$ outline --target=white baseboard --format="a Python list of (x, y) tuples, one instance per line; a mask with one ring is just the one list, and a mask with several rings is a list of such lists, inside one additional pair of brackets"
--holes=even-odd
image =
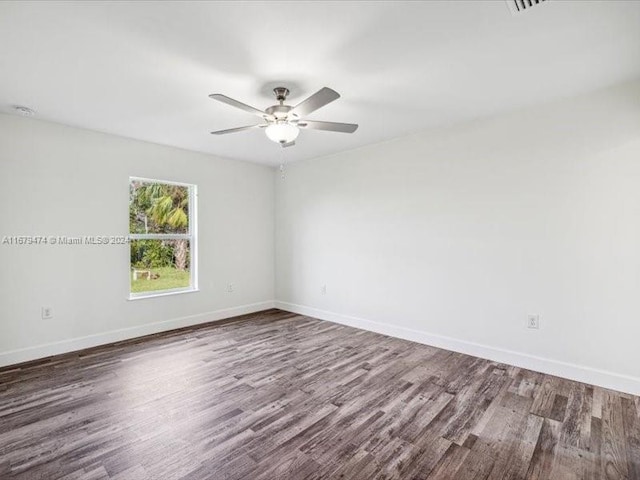
[(45, 344), (22, 349), (0, 352), (0, 367), (11, 365), (93, 347), (189, 326), (220, 320), (273, 308), (275, 305), (275, 301), (265, 301), (215, 311), (127, 328), (102, 333), (58, 342)]
[(382, 334), (495, 361), (539, 372), (606, 388), (635, 395), (640, 395), (640, 378), (551, 359), (457, 339), (399, 326), (383, 323), (300, 305), (279, 301), (275, 301), (275, 307), (290, 312), (312, 317)]

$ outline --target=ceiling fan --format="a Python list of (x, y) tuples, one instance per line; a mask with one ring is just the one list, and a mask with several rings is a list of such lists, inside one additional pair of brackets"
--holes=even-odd
[(353, 124), (308, 120), (302, 118), (339, 98), (339, 94), (326, 86), (294, 107), (284, 104), (289, 93), (288, 89), (284, 87), (278, 87), (273, 90), (279, 104), (270, 106), (263, 111), (221, 94), (210, 94), (210, 98), (238, 108), (262, 118), (264, 123), (211, 132), (214, 136), (238, 132), (263, 127), (268, 138), (284, 147), (289, 147), (294, 145), (300, 129), (311, 129), (347, 133), (353, 133), (358, 128), (358, 124)]

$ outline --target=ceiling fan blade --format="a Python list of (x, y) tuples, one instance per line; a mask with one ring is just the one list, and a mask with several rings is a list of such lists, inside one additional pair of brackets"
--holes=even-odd
[(291, 112), (301, 117), (303, 117), (332, 102), (341, 97), (337, 92), (327, 87), (323, 87), (323, 88), (294, 107)]
[(216, 135), (220, 135), (239, 132), (242, 131), (249, 130), (255, 128), (262, 128), (267, 126), (267, 124), (257, 124), (259, 125), (255, 125), (239, 127), (235, 128), (216, 131), (210, 132), (211, 134)]
[(212, 94), (208, 96), (213, 99), (234, 107), (238, 108), (252, 114), (259, 116), (263, 118), (270, 118), (271, 116), (265, 112), (251, 106), (243, 103), (221, 94)]
[(333, 122), (315, 121), (308, 120), (304, 120), (297, 123), (298, 127), (302, 128), (329, 131), (347, 133), (351, 133), (355, 132), (358, 128), (358, 124), (353, 124)]
[(285, 148), (290, 147), (295, 145), (295, 141), (292, 141), (288, 143), (281, 143), (282, 148)]

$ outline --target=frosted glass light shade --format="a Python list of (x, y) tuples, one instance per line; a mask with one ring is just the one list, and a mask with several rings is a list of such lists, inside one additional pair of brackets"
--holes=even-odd
[(273, 141), (277, 143), (289, 143), (295, 140), (299, 133), (299, 128), (293, 125), (286, 123), (277, 123), (269, 125), (267, 128), (266, 126), (265, 132), (268, 138)]

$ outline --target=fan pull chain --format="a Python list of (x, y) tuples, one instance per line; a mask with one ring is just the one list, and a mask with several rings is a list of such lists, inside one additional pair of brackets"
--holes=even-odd
[(280, 165), (279, 167), (281, 179), (284, 180), (285, 178), (284, 156), (284, 152), (282, 148), (280, 150)]

